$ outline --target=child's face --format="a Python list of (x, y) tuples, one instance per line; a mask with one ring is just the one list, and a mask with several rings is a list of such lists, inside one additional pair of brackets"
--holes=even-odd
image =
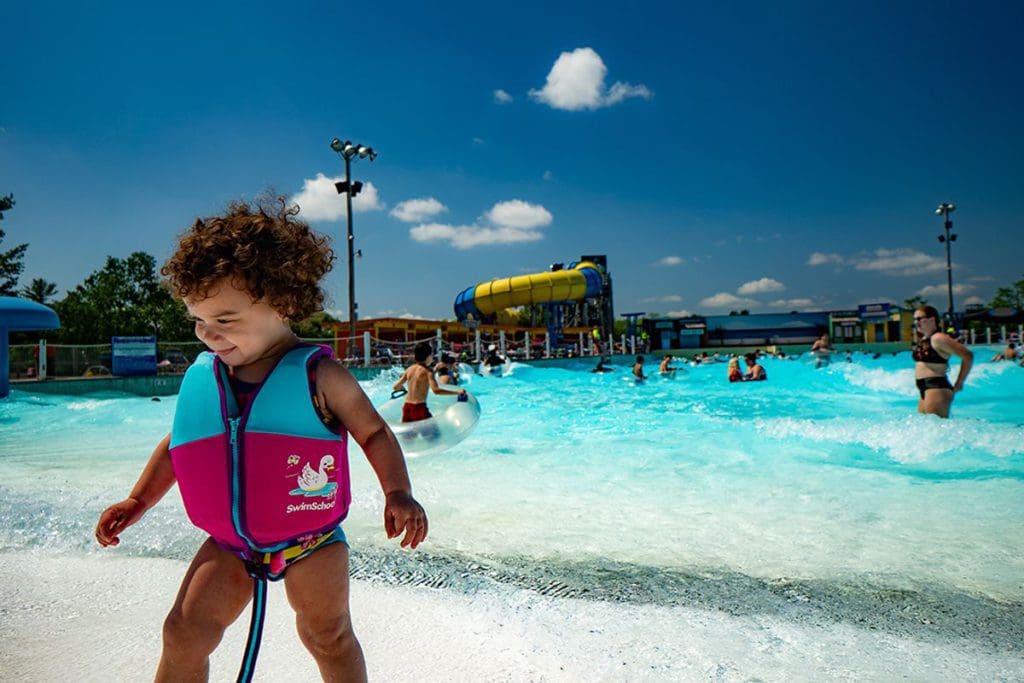
[(238, 289), (229, 277), (214, 285), (211, 295), (203, 299), (185, 299), (184, 303), (195, 322), (195, 335), (230, 366), (241, 366), (264, 358), (272, 348), (290, 338), (292, 334), (286, 319), (263, 301), (255, 301), (246, 289)]

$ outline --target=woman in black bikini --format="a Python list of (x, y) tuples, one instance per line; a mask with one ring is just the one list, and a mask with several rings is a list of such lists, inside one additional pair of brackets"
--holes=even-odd
[[(948, 417), (954, 394), (962, 389), (973, 363), (973, 353), (947, 334), (939, 331), (939, 313), (933, 306), (923, 306), (914, 311), (914, 325), (921, 340), (913, 347), (912, 356), (915, 362), (915, 377), (920, 396), (917, 412), (925, 414), (934, 414), (944, 418)], [(961, 366), (955, 384), (951, 385), (947, 376), (948, 362), (950, 356), (956, 354), (961, 360)]]

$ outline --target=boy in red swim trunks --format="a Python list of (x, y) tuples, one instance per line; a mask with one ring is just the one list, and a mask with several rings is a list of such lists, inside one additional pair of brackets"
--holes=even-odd
[(428, 389), (437, 394), (459, 395), (465, 393), (465, 389), (450, 390), (441, 388), (429, 366), (433, 359), (433, 350), (429, 343), (421, 342), (415, 347), (414, 354), (416, 362), (407, 369), (392, 388), (396, 391), (401, 390), (408, 382), (408, 391), (403, 409), (403, 423), (415, 422), (432, 417), (426, 405)]

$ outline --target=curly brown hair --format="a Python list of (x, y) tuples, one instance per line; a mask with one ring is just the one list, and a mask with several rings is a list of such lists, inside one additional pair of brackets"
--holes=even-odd
[(278, 198), (281, 208), (276, 212), (259, 203), (254, 207), (241, 200), (232, 202), (223, 215), (197, 219), (190, 229), (180, 236), (176, 251), (161, 269), (168, 286), (177, 297), (204, 298), (209, 295), (214, 284), (226, 277), (232, 277), (238, 286), (243, 286), (254, 299), (263, 301), (281, 314), (298, 322), (323, 308), (325, 295), (319, 283), (332, 267), (335, 256), (327, 237), (314, 232), (306, 223), (295, 218), (297, 207), (288, 208), (283, 198)]

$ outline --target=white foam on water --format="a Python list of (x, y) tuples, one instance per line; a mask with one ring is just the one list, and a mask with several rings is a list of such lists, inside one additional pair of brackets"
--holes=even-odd
[[(1011, 680), (1024, 675), (1024, 659), (1019, 652), (995, 651), (967, 640), (952, 643), (885, 633), (840, 623), (802, 624), (767, 615), (734, 616), (715, 610), (637, 605), (544, 597), (530, 591), (498, 587), (473, 594), (354, 581), (351, 590), (352, 616), (372, 680), (400, 681), (541, 680), (547, 681), (814, 680)], [(187, 564), (170, 560), (108, 557), (80, 559), (70, 572), (66, 557), (0, 554), (0, 617), (0, 669), (24, 681), (75, 680), (148, 680), (159, 658), (161, 625)], [(315, 666), (295, 635), (293, 617), (280, 584), (272, 584), (255, 680), (319, 680)], [(247, 611), (229, 630), (211, 659), (211, 681), (234, 681), (241, 660), (248, 623)]]
[(896, 371), (887, 370), (882, 368), (872, 368), (852, 363), (837, 363), (835, 369), (843, 374), (846, 380), (853, 386), (863, 387), (871, 391), (907, 395), (915, 395), (914, 373), (912, 368)]
[(755, 423), (760, 432), (769, 437), (781, 440), (802, 439), (835, 444), (860, 444), (884, 454), (900, 463), (914, 463), (937, 459), (943, 455), (960, 451), (980, 451), (1001, 458), (1024, 454), (1024, 429), (1011, 425), (983, 425), (974, 419), (944, 420), (935, 416), (914, 414), (895, 418), (870, 419), (837, 417), (827, 420), (813, 420), (790, 418), (759, 419)]
[[(473, 383), (483, 413), (475, 432), (451, 450), (408, 461), (415, 492), (430, 514), (431, 531), (423, 551), (446, 570), (473, 562), (497, 572), (488, 591), (473, 583), (435, 590), (367, 584), (374, 598), (354, 612), (380, 614), (379, 653), (394, 647), (386, 629), (414, 623), (403, 646), (417, 651), (449, 680), (572, 680), (789, 679), (806, 670), (809, 678), (926, 678), (927, 662), (949, 662), (950, 678), (997, 678), (1009, 669), (983, 655), (976, 673), (966, 663), (980, 647), (970, 636), (925, 644), (894, 632), (858, 631), (858, 612), (838, 607), (836, 623), (808, 624), (776, 612), (718, 612), (635, 600), (633, 589), (668, 590), (675, 576), (725, 576), (725, 608), (711, 595), (711, 610), (747, 605), (765, 587), (796, 578), (827, 594), (833, 588), (859, 596), (904, 590), (955, 615), (970, 596), (1016, 604), (1024, 600), (1024, 537), (1019, 532), (1024, 513), (1024, 406), (1006, 397), (1024, 396), (1024, 370), (1004, 365), (977, 371), (954, 404), (954, 420), (915, 415), (916, 397), (908, 358), (884, 358), (814, 370), (805, 364), (767, 361), (768, 383), (728, 385), (723, 366), (693, 367), (689, 376), (637, 386), (618, 380), (628, 369), (602, 376), (579, 370), (519, 367), (513, 375)], [(0, 672), (21, 647), (35, 656), (30, 628), (72, 639), (46, 611), (52, 603), (38, 592), (74, 587), (74, 599), (105, 601), (123, 574), (160, 572), (160, 561), (174, 566), (155, 593), (140, 592), (155, 633), (201, 535), (189, 524), (175, 490), (124, 536), (116, 553), (98, 549), (90, 537), (100, 509), (125, 496), (170, 423), (177, 399), (31, 397), (16, 394), (0, 408), (0, 552), (35, 557), (61, 553), (51, 575), (32, 569), (6, 594), (18, 608), (0, 614)], [(344, 525), (356, 554), (393, 559), (405, 577), (417, 574), (412, 560), (383, 538), (380, 484), (357, 446), (352, 444), (353, 507)], [(550, 584), (602, 589), (609, 602), (566, 600), (531, 593)], [(388, 657), (371, 657), (371, 675), (384, 680), (423, 679), (416, 663), (373, 669)], [(79, 567), (114, 557), (127, 563), (87, 584), (78, 582)], [(398, 369), (362, 384), (376, 404), (388, 399)], [(130, 680), (156, 663), (152, 640), (123, 636), (151, 658), (124, 670)], [(271, 646), (263, 656), (281, 673), (304, 653)], [(234, 676), (240, 646), (217, 667), (222, 681)], [(473, 632), (473, 649), (454, 645), (462, 632)], [(52, 624), (20, 620), (38, 609)], [(291, 633), (290, 615), (269, 634)], [(993, 619), (994, 633), (1012, 632)]]

